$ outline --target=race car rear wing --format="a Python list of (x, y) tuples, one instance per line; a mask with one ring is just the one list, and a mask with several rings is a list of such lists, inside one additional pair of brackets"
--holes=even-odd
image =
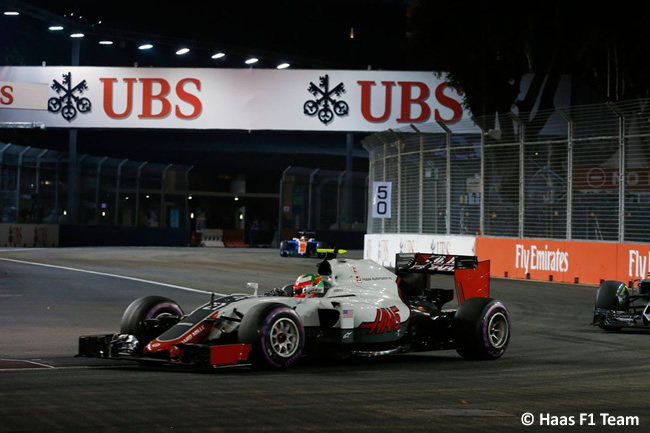
[(489, 297), (490, 287), (490, 260), (478, 261), (477, 256), (459, 255), (451, 255), (424, 253), (397, 253), (395, 263), (395, 273), (400, 279), (403, 286), (415, 286), (426, 285), (426, 274), (446, 274), (453, 275), (459, 304), (472, 297)]

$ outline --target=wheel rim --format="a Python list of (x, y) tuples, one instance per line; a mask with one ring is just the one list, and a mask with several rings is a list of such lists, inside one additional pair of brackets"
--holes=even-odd
[(496, 312), (490, 319), (488, 327), (488, 338), (491, 346), (497, 349), (501, 349), (507, 342), (509, 332), (508, 321), (505, 315), (501, 312)]
[(291, 357), (298, 349), (300, 341), (300, 336), (298, 327), (295, 322), (287, 318), (282, 318), (273, 324), (269, 337), (270, 345), (273, 352), (282, 357)]

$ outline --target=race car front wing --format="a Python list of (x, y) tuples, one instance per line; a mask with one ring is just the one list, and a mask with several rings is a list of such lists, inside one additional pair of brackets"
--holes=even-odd
[(79, 347), (77, 356), (84, 357), (119, 359), (194, 365), (224, 366), (228, 365), (247, 364), (251, 346), (250, 344), (227, 344), (221, 345), (199, 344), (184, 344), (179, 346), (182, 350), (182, 356), (178, 358), (168, 358), (144, 357), (140, 355), (139, 343), (134, 336), (127, 334), (101, 334), (99, 335), (88, 335), (79, 337)]
[(615, 328), (629, 327), (640, 328), (650, 328), (650, 326), (644, 318), (644, 314), (626, 311), (616, 311), (598, 308), (594, 310), (594, 315), (592, 325)]

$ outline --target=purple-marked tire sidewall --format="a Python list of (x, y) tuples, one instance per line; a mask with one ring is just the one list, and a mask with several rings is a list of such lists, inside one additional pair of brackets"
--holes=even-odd
[[(503, 355), (508, 345), (510, 334), (511, 322), (509, 313), (503, 304), (497, 301), (489, 304), (483, 315), (483, 319), (481, 324), (483, 341), (484, 348), (488, 357), (494, 359)], [(500, 319), (505, 327), (501, 330), (507, 334), (500, 339), (493, 335), (494, 331), (493, 327), (501, 325), (494, 322)]]
[[(302, 353), (302, 347), (304, 343), (304, 334), (302, 331), (302, 324), (298, 316), (296, 315), (297, 322), (292, 322), (296, 327), (292, 329), (296, 334), (299, 340), (291, 350), (291, 353), (286, 357), (274, 351), (270, 339), (273, 338), (269, 335), (277, 321), (277, 316), (287, 311), (288, 307), (279, 307), (268, 314), (260, 331), (261, 344), (264, 349), (263, 353), (268, 363), (277, 368), (284, 368), (296, 362), (300, 357)], [(280, 317), (284, 321), (291, 321), (290, 317)], [(277, 358), (282, 359), (279, 362)]]
[(155, 318), (162, 314), (169, 314), (171, 309), (174, 313), (178, 315), (182, 315), (183, 313), (179, 306), (172, 302), (161, 302), (163, 303), (155, 304), (147, 313), (145, 319), (150, 319)]
[(304, 329), (301, 319), (293, 309), (281, 303), (261, 304), (256, 306), (245, 314), (239, 329), (239, 342), (251, 345), (250, 360), (254, 368), (267, 369), (284, 369), (295, 363), (302, 355), (305, 339)]
[(509, 313), (504, 304), (499, 301), (488, 298), (470, 298), (461, 304), (455, 314), (453, 323), (454, 333), (454, 339), (458, 353), (466, 359), (497, 359), (505, 353), (511, 336), (511, 321)]
[(174, 300), (159, 296), (145, 296), (135, 300), (126, 308), (121, 321), (120, 333), (135, 335), (139, 340), (143, 337), (141, 323), (145, 320), (159, 317), (164, 314), (175, 315), (182, 316), (183, 312), (180, 306)]

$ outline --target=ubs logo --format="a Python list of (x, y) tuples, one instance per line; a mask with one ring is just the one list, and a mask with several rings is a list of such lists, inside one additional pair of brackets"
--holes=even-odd
[(340, 98), (346, 91), (343, 83), (338, 84), (334, 88), (330, 89), (329, 76), (327, 74), (319, 78), (319, 84), (317, 85), (312, 82), (307, 90), (316, 98), (305, 102), (303, 107), (304, 113), (309, 116), (317, 116), (322, 123), (326, 125), (332, 121), (335, 115), (340, 117), (348, 115), (349, 111), (349, 106), (345, 101), (335, 98)]
[(61, 112), (62, 117), (70, 123), (76, 117), (78, 112), (85, 113), (90, 112), (92, 105), (90, 99), (80, 96), (89, 89), (85, 79), (78, 84), (72, 87), (71, 73), (63, 74), (63, 80), (61, 84), (55, 79), (50, 87), (59, 95), (48, 100), (48, 112), (57, 113)]

